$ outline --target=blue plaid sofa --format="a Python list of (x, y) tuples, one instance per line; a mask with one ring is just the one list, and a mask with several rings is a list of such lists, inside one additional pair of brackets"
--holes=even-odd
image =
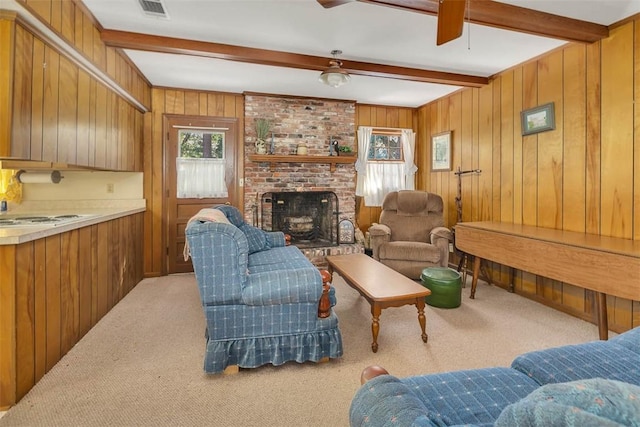
[(350, 406), (350, 423), (351, 427), (414, 426), (442, 427), (461, 426), (531, 427), (536, 426), (640, 426), (640, 326), (606, 341), (597, 341), (548, 349), (526, 353), (515, 358), (510, 368), (498, 367), (431, 374), (400, 379), (388, 374), (382, 368), (365, 370), (363, 376), (368, 379), (356, 393)]
[[(206, 344), (204, 367), (205, 373), (221, 373), (229, 364), (245, 368), (253, 368), (267, 364), (279, 365), (289, 361), (301, 362), (341, 357), (343, 352), (341, 335), (333, 308), (329, 317), (318, 318), (318, 308), (323, 286), (320, 272), (297, 247), (286, 245), (284, 233), (278, 232), (266, 232), (246, 223), (241, 214), (235, 207), (225, 205), (214, 207), (224, 213), (229, 222), (217, 222), (205, 220), (190, 220), (185, 233), (206, 319)], [(335, 293), (330, 293), (331, 304), (335, 306)]]

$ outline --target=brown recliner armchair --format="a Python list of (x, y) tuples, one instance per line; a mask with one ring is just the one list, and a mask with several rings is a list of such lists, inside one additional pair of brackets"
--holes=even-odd
[(405, 190), (387, 193), (383, 202), (379, 223), (373, 224), (369, 229), (370, 243), (374, 259), (412, 279), (418, 280), (424, 268), (434, 266), (447, 267), (449, 256), (449, 243), (452, 239), (451, 231), (444, 227), (443, 208), (443, 200), (439, 195), (422, 191), (414, 191)]

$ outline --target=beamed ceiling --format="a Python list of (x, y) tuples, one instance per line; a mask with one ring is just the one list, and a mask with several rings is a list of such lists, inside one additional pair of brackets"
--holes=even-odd
[[(465, 87), (477, 87), (486, 84), (491, 76), (570, 42), (592, 43), (608, 36), (612, 27), (640, 12), (640, 0), (467, 0), (462, 37), (436, 47), (438, 0), (161, 0), (167, 14), (167, 19), (145, 15), (137, 0), (82, 0), (102, 28), (101, 37), (106, 44), (122, 50), (154, 86), (227, 92), (254, 92), (354, 100), (359, 103), (416, 107)], [(328, 67), (332, 49), (343, 50), (339, 58), (352, 77), (348, 84), (336, 89), (318, 83), (318, 73)]]

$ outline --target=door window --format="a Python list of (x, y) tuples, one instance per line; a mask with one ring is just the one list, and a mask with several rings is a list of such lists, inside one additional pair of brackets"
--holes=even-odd
[(212, 198), (229, 197), (225, 182), (225, 133), (221, 131), (215, 131), (199, 129), (178, 129), (178, 155), (176, 159), (177, 198)]

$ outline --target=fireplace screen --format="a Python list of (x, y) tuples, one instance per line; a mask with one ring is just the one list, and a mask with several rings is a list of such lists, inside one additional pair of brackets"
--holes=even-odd
[(261, 198), (261, 205), (262, 229), (268, 231), (281, 231), (291, 236), (291, 244), (301, 248), (308, 248), (332, 246), (338, 246), (338, 201), (335, 192), (319, 191), (307, 191), (305, 192), (274, 192), (264, 193)]

